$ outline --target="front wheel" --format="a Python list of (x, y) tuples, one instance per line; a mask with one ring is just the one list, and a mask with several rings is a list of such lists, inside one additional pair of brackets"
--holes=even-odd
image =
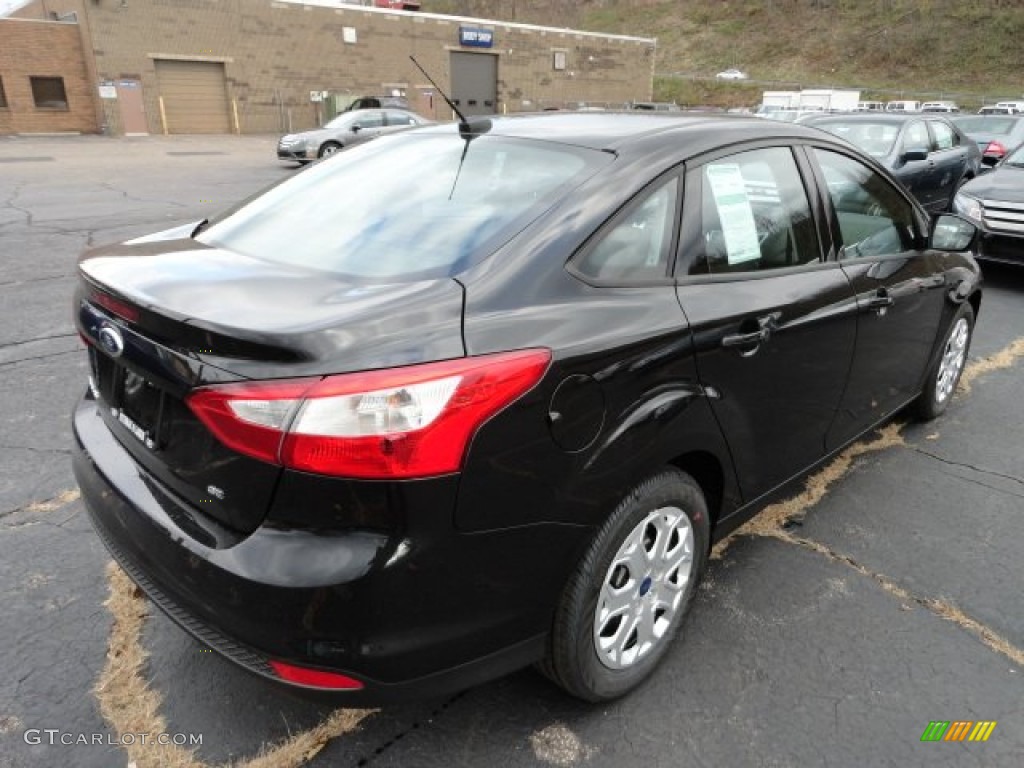
[(318, 154), (318, 158), (325, 158), (337, 153), (342, 148), (341, 145), (335, 142), (325, 142), (320, 148)]
[(700, 488), (690, 476), (676, 468), (666, 468), (634, 488), (603, 525), (566, 586), (555, 615), (548, 655), (541, 667), (542, 672), (574, 696), (594, 702), (616, 698), (635, 688), (652, 672), (666, 652), (684, 620), (706, 562), (710, 531), (706, 502)]
[(956, 312), (946, 334), (940, 356), (925, 381), (924, 387), (915, 404), (915, 415), (921, 420), (926, 421), (934, 419), (945, 411), (954, 393), (965, 366), (972, 336), (975, 317), (973, 307), (965, 301)]

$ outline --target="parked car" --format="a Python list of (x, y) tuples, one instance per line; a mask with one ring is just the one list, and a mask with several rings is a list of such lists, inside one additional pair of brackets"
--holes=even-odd
[(922, 103), (918, 101), (908, 100), (894, 100), (886, 103), (885, 111), (894, 111), (898, 112), (917, 111), (921, 110)]
[(1007, 106), (989, 105), (981, 107), (978, 111), (978, 115), (1010, 115), (1017, 114), (1019, 111), (1012, 107)]
[(951, 101), (935, 101), (931, 102), (924, 102), (921, 106), (920, 111), (924, 112), (947, 113), (955, 113), (961, 111), (956, 103)]
[(638, 101), (629, 103), (629, 109), (633, 110), (644, 111), (669, 112), (677, 112), (681, 111), (681, 107), (674, 102), (643, 102)]
[(880, 101), (858, 101), (857, 111), (885, 111), (885, 104)]
[(1009, 100), (1007, 101), (1000, 101), (996, 103), (996, 107), (1001, 107), (1013, 109), (1017, 113), (1024, 113), (1024, 100)]
[(923, 113), (914, 115), (872, 114), (822, 115), (801, 121), (846, 139), (875, 158), (893, 172), (922, 203), (928, 209), (934, 211), (950, 210), (957, 187), (976, 176), (982, 171), (982, 154), (976, 143), (964, 136), (950, 120), (940, 115)]
[(352, 111), (364, 109), (379, 109), (383, 108), (406, 109), (410, 108), (408, 101), (405, 97), (397, 96), (364, 96), (355, 99), (348, 105), (344, 111)]
[(398, 109), (364, 109), (343, 113), (329, 122), (323, 128), (282, 136), (277, 145), (277, 158), (303, 163), (332, 155), (344, 148), (360, 144), (385, 134), (415, 126), (424, 125), (431, 122), (414, 113)]
[(716, 73), (716, 78), (720, 80), (745, 80), (749, 78), (748, 74), (740, 70), (733, 68)]
[(1009, 152), (1024, 143), (1024, 115), (1005, 114), (1001, 115), (972, 115), (951, 117), (952, 121), (967, 137), (976, 142), (982, 153), (982, 161), (987, 165), (995, 165)]
[(826, 113), (819, 108), (806, 110), (800, 109), (783, 109), (767, 112), (762, 116), (773, 120), (785, 122), (802, 122), (809, 118), (819, 116)]
[(557, 112), (424, 127), (353, 147), (208, 221), (88, 252), (79, 260), (74, 315), (88, 351), (89, 384), (73, 415), (75, 476), (98, 535), (142, 591), (203, 643), (259, 675), (299, 687), (337, 690), (346, 704), (445, 694), (537, 661), (550, 678), (575, 696), (597, 702), (626, 694), (654, 671), (684, 623), (712, 546), (767, 502), (906, 405), (930, 419), (946, 409), (963, 368), (981, 295), (980, 271), (969, 250), (977, 228), (957, 215), (931, 217), (886, 170), (849, 144), (819, 130), (743, 117)]
[(990, 172), (963, 186), (955, 197), (954, 210), (974, 222), (982, 232), (977, 255), (979, 259), (1024, 265), (1024, 144), (1013, 150)]

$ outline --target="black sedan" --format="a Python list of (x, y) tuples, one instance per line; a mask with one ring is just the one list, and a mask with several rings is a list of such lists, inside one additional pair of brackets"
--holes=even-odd
[(978, 253), (979, 258), (1024, 266), (1024, 144), (1012, 152), (989, 173), (984, 175), (961, 188), (955, 199), (954, 210), (973, 221), (982, 231)]
[(556, 113), (426, 127), (365, 143), (284, 182), (216, 219), (89, 252), (81, 258), (74, 310), (92, 367), (88, 387), (74, 411), (74, 470), (95, 528), (116, 559), (156, 604), (204, 643), (259, 675), (298, 686), (339, 691), (348, 704), (435, 694), (476, 684), (533, 662), (566, 691), (593, 702), (623, 695), (653, 671), (684, 622), (712, 544), (861, 435), (909, 404), (925, 419), (946, 409), (964, 365), (981, 296), (980, 272), (970, 250), (977, 229), (960, 216), (930, 216), (884, 169), (849, 145), (821, 131), (747, 117)]
[(931, 211), (945, 211), (950, 209), (956, 190), (965, 182), (976, 177), (982, 171), (982, 153), (974, 141), (970, 140), (946, 117), (935, 114), (839, 114), (809, 117), (802, 121), (846, 139), (882, 163)]

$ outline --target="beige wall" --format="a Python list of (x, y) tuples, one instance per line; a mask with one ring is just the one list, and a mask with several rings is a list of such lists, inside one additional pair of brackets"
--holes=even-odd
[[(95, 109), (94, 90), (87, 76), (78, 24), (35, 20), (30, 18), (0, 18), (0, 74), (8, 106), (0, 109), (0, 134), (47, 132), (96, 132), (98, 128)], [(31, 76), (63, 77), (68, 103), (67, 111), (36, 107), (29, 80)]]
[[(430, 117), (449, 120), (451, 113), (437, 95), (432, 110), (415, 98), (419, 90), (430, 86), (407, 58), (412, 53), (443, 87), (450, 88), (449, 57), (452, 50), (487, 52), (498, 57), (498, 111), (519, 111), (586, 103), (618, 105), (631, 100), (649, 100), (652, 94), (654, 41), (586, 34), (576, 31), (339, 5), (307, 5), (269, 0), (87, 0), (37, 0), (16, 13), (25, 18), (44, 18), (47, 13), (77, 12), (82, 34), (94, 50), (84, 63), (94, 117), (90, 123), (86, 110), (76, 111), (81, 127), (67, 128), (68, 121), (46, 114), (36, 130), (104, 130), (113, 134), (123, 133), (118, 100), (96, 98), (99, 82), (138, 77), (141, 81), (150, 132), (162, 132), (154, 59), (164, 57), (224, 62), (229, 110), (237, 109), (240, 130), (249, 134), (313, 127), (319, 118), (318, 107), (309, 100), (309, 91), (316, 90), (354, 96), (382, 94), (387, 83), (404, 87), (409, 101)], [(459, 24), (493, 29), (495, 45), (490, 49), (459, 48)], [(40, 55), (51, 56), (69, 66), (82, 52), (66, 31), (61, 38), (40, 47)], [(554, 50), (566, 51), (566, 70), (553, 70)], [(343, 43), (345, 27), (355, 29), (357, 43)], [(6, 128), (0, 115), (0, 133)]]
[[(458, 50), (459, 23), (494, 29), (495, 43), (491, 53), (498, 54), (498, 102), (507, 112), (579, 101), (616, 103), (651, 99), (654, 47), (652, 42), (584, 35), (564, 30), (543, 30), (499, 23), (470, 22), (415, 13), (376, 11), (356, 6), (328, 7), (259, 0), (124, 0), (91, 1), (83, 5), (91, 29), (97, 79), (108, 80), (138, 76), (142, 82), (151, 133), (161, 131), (154, 59), (165, 56), (224, 62), (229, 100), (236, 102), (241, 132), (279, 132), (290, 125), (295, 130), (314, 126), (318, 108), (308, 100), (311, 89), (358, 96), (381, 94), (385, 83), (404, 84), (411, 102), (418, 86), (428, 85), (407, 57), (411, 52), (442, 86), (449, 86), (449, 50)], [(117, 101), (102, 101), (110, 133), (121, 133)], [(567, 50), (567, 68), (563, 73), (552, 70), (553, 49)], [(47, 0), (48, 9), (83, 7), (77, 0)], [(451, 114), (437, 97), (433, 117), (447, 120)], [(356, 29), (356, 44), (342, 42), (345, 27)]]

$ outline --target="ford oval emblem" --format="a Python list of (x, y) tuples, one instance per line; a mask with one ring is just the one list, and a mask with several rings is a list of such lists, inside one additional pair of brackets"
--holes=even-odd
[(100, 329), (98, 335), (99, 342), (103, 349), (113, 357), (117, 358), (121, 356), (124, 350), (124, 342), (120, 331), (114, 326), (110, 324), (105, 324)]

